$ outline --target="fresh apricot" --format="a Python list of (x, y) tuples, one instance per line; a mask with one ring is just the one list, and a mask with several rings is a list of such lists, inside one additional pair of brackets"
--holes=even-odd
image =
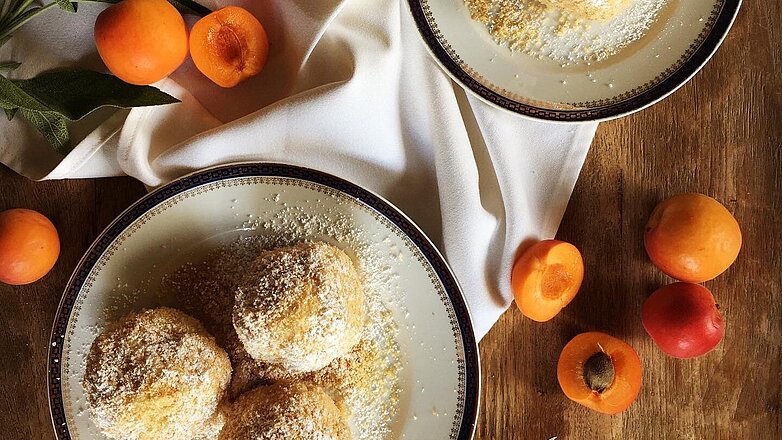
[(0, 282), (13, 285), (29, 284), (41, 278), (49, 272), (54, 265), (58, 257), (60, 249), (59, 238), (55, 227), (46, 217), (35, 211), (27, 209), (10, 209), (0, 213)]
[(584, 272), (584, 266), (582, 256), (576, 247), (569, 243), (557, 240), (544, 240), (533, 245), (518, 258), (513, 267), (511, 279), (511, 284), (516, 303), (523, 314), (529, 318), (539, 322), (549, 321), (570, 303), (577, 293), (583, 280)]
[(557, 366), (557, 376), (560, 386), (567, 397), (575, 402), (602, 413), (615, 414), (627, 409), (637, 397), (642, 383), (642, 366), (636, 351), (628, 344), (621, 340), (601, 332), (587, 332), (576, 336), (562, 349)]
[(643, 326), (658, 347), (668, 355), (678, 358), (691, 358), (703, 355), (714, 349), (724, 337), (724, 322), (711, 292), (703, 286), (689, 283), (675, 283), (663, 287), (654, 292), (644, 303), (641, 314)]
[(145, 85), (156, 82), (168, 76), (182, 64), (188, 54), (188, 41), (187, 30), (184, 20), (175, 7), (165, 0), (124, 0), (109, 7), (100, 13), (96, 19), (94, 33), (98, 53), (109, 70), (115, 75), (124, 81), (132, 84)]
[(262, 25), (249, 11), (237, 6), (230, 6), (218, 10), (200, 19), (192, 28), (189, 41), (191, 56), (196, 67), (208, 78), (221, 87), (230, 88), (251, 77), (258, 75), (266, 64), (269, 48), (268, 38)]
[(694, 283), (710, 280), (722, 273), (735, 261), (741, 248), (742, 238), (738, 223), (728, 210), (716, 200), (703, 194), (689, 193), (674, 196), (659, 203), (652, 213), (645, 229), (644, 242), (647, 253), (654, 264), (664, 272), (677, 280)]

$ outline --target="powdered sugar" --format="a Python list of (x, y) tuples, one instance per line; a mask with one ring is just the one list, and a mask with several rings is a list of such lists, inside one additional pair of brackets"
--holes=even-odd
[(348, 353), (357, 343), (364, 324), (364, 291), (360, 278), (348, 256), (338, 248), (319, 242), (301, 242), (295, 245), (264, 251), (247, 266), (247, 272), (237, 286), (233, 311), (234, 327), (247, 352), (256, 360), (282, 366), (290, 372), (308, 372), (323, 368), (335, 359)]
[[(652, 28), (668, 0), (631, 0), (627, 2), (616, 2), (601, 10), (601, 14), (588, 14), (585, 7), (564, 7), (569, 3), (581, 4), (574, 0), (464, 0), (468, 7), (472, 18), (484, 24), (494, 39), (514, 51), (522, 52), (540, 59), (548, 59), (558, 63), (575, 64), (599, 62), (617, 53), (642, 37)], [(597, 16), (605, 19), (592, 19)]]
[(231, 368), (228, 357), (196, 320), (174, 309), (160, 308), (130, 315), (107, 328), (93, 343), (87, 362), (84, 383), (91, 416), (99, 428), (112, 438), (134, 440), (165, 438), (215, 438), (222, 424), (222, 419), (216, 411), (230, 380)]
[[(199, 318), (231, 357), (234, 370), (230, 394), (234, 398), (258, 386), (283, 380), (315, 383), (326, 389), (346, 415), (356, 440), (373, 440), (385, 438), (396, 412), (399, 395), (398, 376), (401, 365), (396, 337), (397, 327), (391, 314), (383, 303), (382, 294), (398, 276), (383, 264), (382, 252), (389, 252), (384, 246), (370, 239), (371, 234), (358, 228), (350, 218), (332, 209), (316, 215), (301, 206), (283, 206), (279, 211), (260, 214), (263, 220), (253, 217), (242, 224), (243, 237), (227, 245), (215, 248), (204, 257), (186, 263), (163, 279), (164, 296), (179, 298), (180, 306), (189, 313)], [(352, 258), (362, 279), (366, 320), (358, 345), (345, 356), (337, 359), (323, 369), (307, 374), (291, 374), (275, 366), (256, 362), (247, 354), (237, 336), (231, 321), (236, 286), (246, 274), (246, 268), (264, 250), (296, 244), (303, 240), (323, 240), (340, 248)]]
[(336, 406), (331, 398), (319, 387), (299, 382), (293, 383), (288, 382), (257, 388), (239, 397), (227, 412), (225, 426), (220, 435), (220, 440), (243, 440), (247, 439), (260, 440), (350, 440), (350, 433), (343, 414)]

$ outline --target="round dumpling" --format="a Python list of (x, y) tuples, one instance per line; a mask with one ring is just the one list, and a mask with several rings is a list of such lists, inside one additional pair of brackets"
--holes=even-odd
[(158, 308), (128, 315), (110, 326), (95, 339), (88, 354), (83, 384), (90, 415), (99, 429), (109, 438), (134, 440), (216, 438), (222, 424), (222, 417), (217, 410), (231, 379), (231, 365), (227, 354), (204, 329), (196, 319), (171, 308)]
[(290, 384), (278, 384), (257, 388), (240, 396), (227, 412), (225, 424), (218, 440), (349, 440), (351, 435), (344, 415), (337, 407), (332, 399), (319, 387), (302, 383)]
[(320, 242), (303, 242), (289, 247), (282, 247), (262, 252), (251, 264), (236, 291), (233, 313), (233, 323), (238, 336), (250, 356), (258, 361), (279, 366), (293, 373), (307, 372), (321, 369), (335, 359), (348, 353), (359, 341), (365, 319), (364, 294), (360, 278), (349, 256), (336, 247)]

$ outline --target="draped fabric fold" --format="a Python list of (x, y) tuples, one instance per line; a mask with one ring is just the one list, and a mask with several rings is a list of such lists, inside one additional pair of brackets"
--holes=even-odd
[[(270, 60), (262, 74), (232, 89), (220, 89), (199, 73), (191, 61), (156, 86), (183, 100), (180, 104), (109, 112), (101, 111), (74, 125), (73, 135), (79, 142), (65, 158), (52, 152), (23, 121), (2, 122), (0, 133), (0, 161), (32, 179), (50, 179), (128, 175), (154, 187), (197, 169), (238, 161), (276, 161), (311, 167), (346, 178), (386, 197), (411, 217), (445, 254), (467, 297), (480, 339), (512, 301), (509, 283), (510, 266), (522, 242), (554, 236), (598, 124), (556, 125), (526, 120), (483, 103), (450, 80), (427, 53), (405, 3), (398, 0), (323, 0), (251, 1), (231, 1), (247, 8), (265, 25), (270, 39)], [(77, 15), (56, 11), (24, 27), (0, 52), (0, 62), (11, 58), (24, 64), (12, 77), (27, 77), (52, 67), (76, 65), (101, 70), (92, 39), (92, 24), (102, 5), (81, 4)], [(230, 2), (203, 2), (214, 8)], [(59, 38), (45, 39), (46, 34), (57, 34)]]

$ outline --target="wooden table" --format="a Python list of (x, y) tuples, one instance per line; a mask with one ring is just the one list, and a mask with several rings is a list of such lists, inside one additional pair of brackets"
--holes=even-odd
[[(780, 412), (782, 377), (782, 72), (782, 2), (746, 2), (729, 37), (711, 62), (689, 84), (662, 103), (629, 117), (601, 124), (558, 235), (580, 247), (586, 260), (586, 278), (578, 298), (551, 322), (542, 325), (525, 319), (513, 306), (480, 344), (484, 379), (477, 439), (654, 439), (781, 439)], [(52, 437), (45, 377), (49, 330), (65, 283), (83, 252), (106, 224), (145, 192), (142, 185), (128, 178), (32, 183), (0, 166), (0, 208), (27, 207), (46, 213), (59, 228), (63, 251), (54, 271), (38, 283), (22, 287), (0, 286), (0, 417), (2, 439), (46, 439)], [(667, 196), (686, 191), (702, 191), (724, 202), (741, 223), (745, 242), (736, 265), (706, 286), (713, 290), (727, 321), (726, 337), (717, 350), (698, 360), (677, 360), (664, 356), (645, 334), (640, 322), (640, 306), (648, 294), (670, 281), (648, 262), (642, 243), (643, 224), (656, 202)], [(601, 330), (628, 340), (638, 351), (644, 364), (644, 383), (638, 400), (626, 413), (613, 417), (594, 413), (567, 400), (557, 385), (555, 369), (559, 351), (572, 336), (586, 330)]]

